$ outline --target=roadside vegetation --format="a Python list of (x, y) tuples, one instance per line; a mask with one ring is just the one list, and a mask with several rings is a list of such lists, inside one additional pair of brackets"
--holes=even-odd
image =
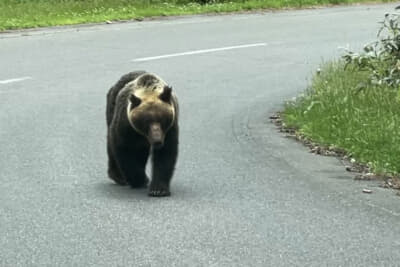
[(305, 93), (294, 101), (288, 102), (282, 114), (284, 126), (294, 128), (298, 134), (321, 145), (338, 149), (342, 149), (355, 160), (362, 163), (375, 173), (387, 176), (398, 176), (400, 172), (400, 28), (400, 14), (387, 14), (378, 33), (378, 40), (365, 46), (361, 54), (348, 51), (344, 54), (343, 58), (333, 62), (325, 63), (314, 77), (310, 87)]
[[(330, 5), (360, 3), (371, 2), (371, 0), (61, 0), (0, 0), (0, 31), (12, 29), (31, 28), (45, 26), (65, 25), (95, 22), (101, 22), (117, 20), (122, 20), (141, 19), (147, 17), (223, 12), (246, 11), (246, 10), (265, 9), (297, 8), (322, 5)], [(378, 2), (390, 2), (393, 0), (378, 0)]]

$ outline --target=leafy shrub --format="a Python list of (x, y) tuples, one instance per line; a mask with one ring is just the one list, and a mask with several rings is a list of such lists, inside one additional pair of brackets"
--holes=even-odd
[[(370, 73), (369, 83), (373, 85), (379, 85), (384, 84), (398, 88), (400, 85), (400, 25), (399, 27), (400, 19), (400, 14), (386, 14), (384, 19), (381, 23), (382, 25), (377, 34), (378, 40), (365, 46), (362, 53), (356, 53), (348, 50), (343, 57), (346, 63), (346, 67), (350, 64), (354, 65), (360, 70), (364, 70)], [(364, 85), (360, 85), (360, 89), (364, 87)]]

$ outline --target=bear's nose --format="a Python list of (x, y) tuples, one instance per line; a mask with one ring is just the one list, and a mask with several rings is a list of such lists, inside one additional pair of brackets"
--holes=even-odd
[(150, 127), (149, 137), (149, 141), (153, 148), (160, 148), (163, 144), (163, 135), (161, 127), (162, 126), (158, 123), (153, 123)]

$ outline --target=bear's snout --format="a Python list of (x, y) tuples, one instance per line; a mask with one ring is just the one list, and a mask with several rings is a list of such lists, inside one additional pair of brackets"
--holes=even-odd
[(150, 126), (149, 133), (149, 137), (148, 137), (150, 144), (151, 145), (155, 148), (157, 149), (161, 147), (162, 147), (164, 140), (163, 140), (164, 138), (163, 131), (162, 131), (160, 123), (152, 123)]

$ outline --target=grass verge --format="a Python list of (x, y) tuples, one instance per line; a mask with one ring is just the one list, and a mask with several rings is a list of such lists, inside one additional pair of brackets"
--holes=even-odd
[(346, 67), (342, 60), (325, 64), (321, 69), (321, 72), (315, 76), (309, 89), (295, 100), (286, 104), (286, 108), (281, 114), (286, 127), (294, 127), (299, 134), (311, 140), (327, 147), (332, 146), (345, 150), (348, 154), (358, 162), (366, 163), (370, 169), (379, 174), (387, 174), (396, 175), (400, 174), (400, 87), (389, 86), (384, 84), (378, 85), (369, 84), (361, 89), (359, 85), (370, 79), (370, 73), (351, 64)]
[[(229, 12), (259, 9), (266, 9), (295, 8), (318, 5), (345, 4), (371, 2), (371, 0), (233, 0), (229, 1), (219, 0), (210, 1), (204, 0), (174, 0), (170, 1), (154, 0), (34, 0), (0, 0), (0, 31), (14, 29), (29, 28), (45, 26), (65, 25), (95, 22), (103, 22), (109, 20), (119, 20), (140, 19), (145, 17), (178, 15), (223, 12)], [(378, 2), (392, 2), (392, 0), (378, 0)], [(198, 4), (203, 2), (211, 2), (207, 4)]]

